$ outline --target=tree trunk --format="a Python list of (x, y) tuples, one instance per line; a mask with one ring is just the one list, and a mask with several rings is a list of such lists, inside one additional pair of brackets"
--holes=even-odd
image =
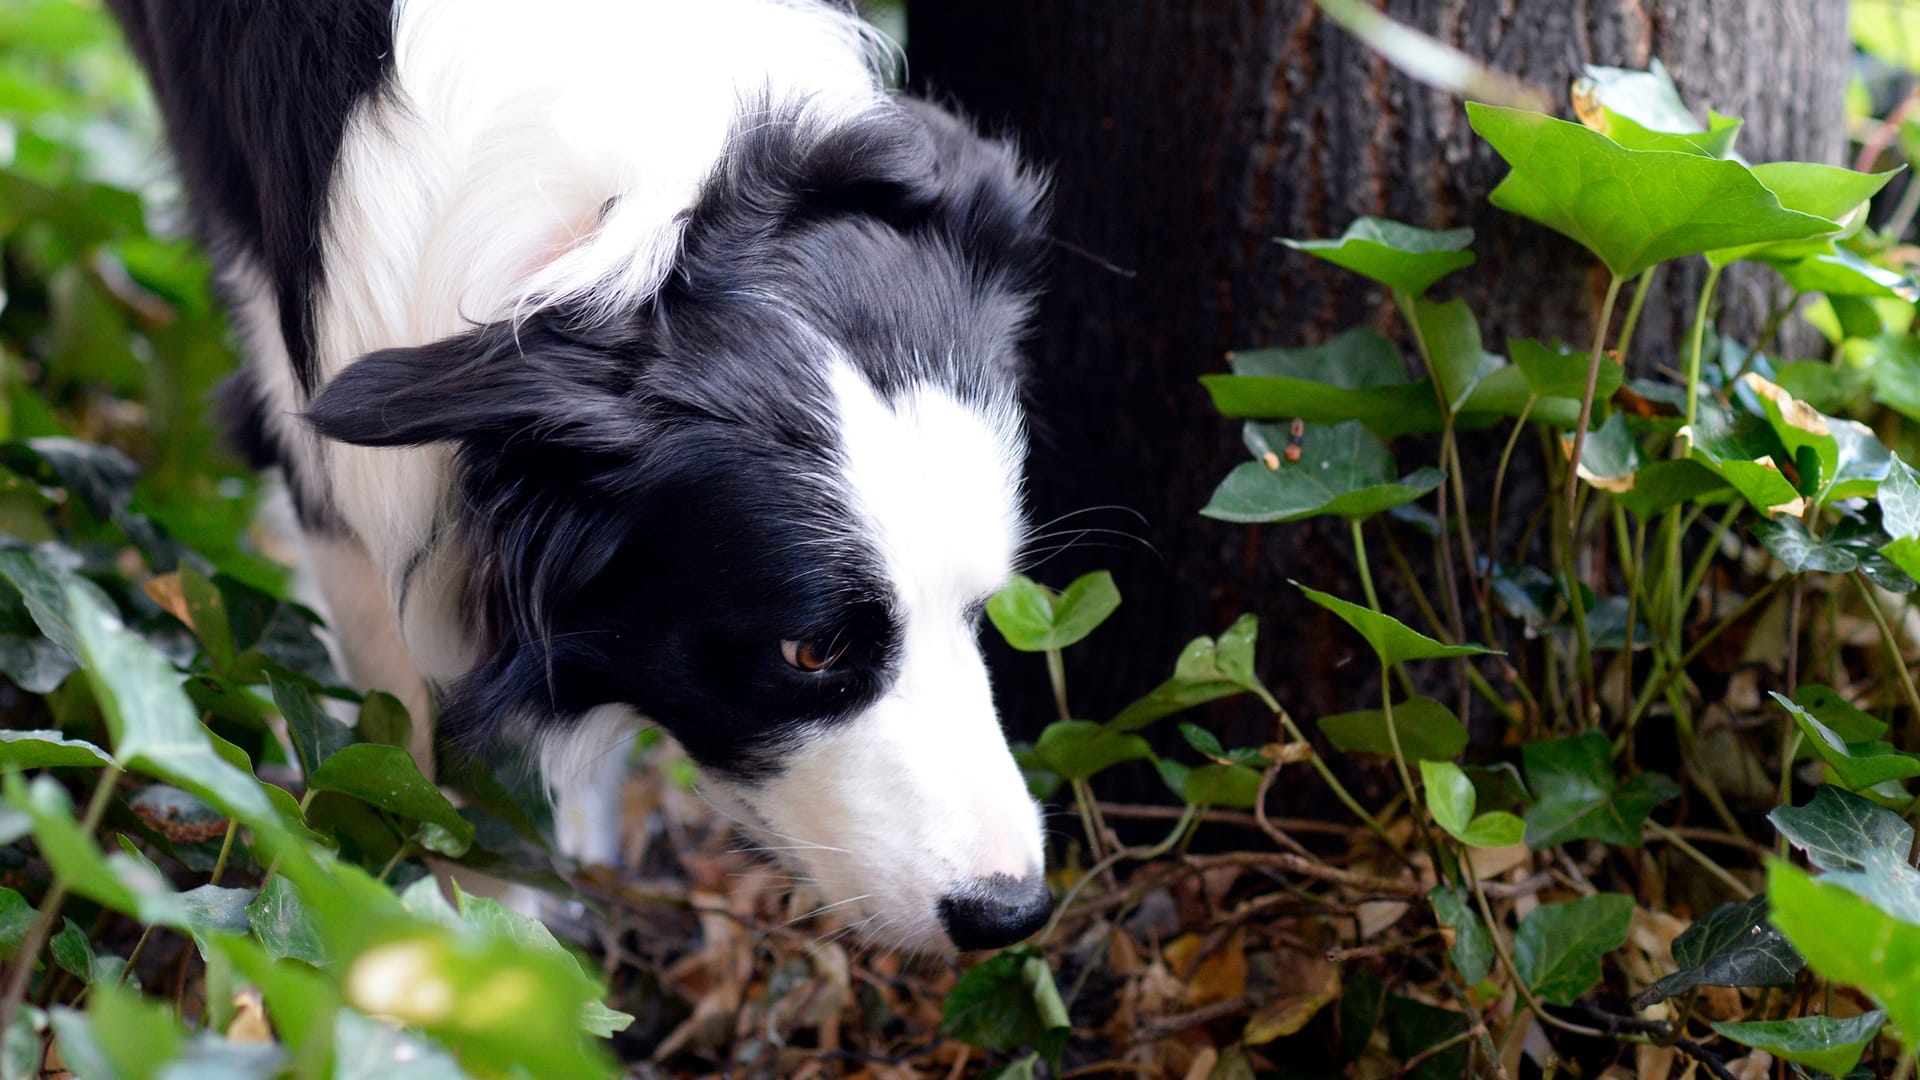
[[(1293, 576), (1357, 596), (1344, 527), (1236, 527), (1197, 516), (1213, 485), (1244, 457), (1236, 424), (1219, 418), (1196, 382), (1233, 348), (1314, 343), (1360, 323), (1402, 337), (1386, 297), (1363, 280), (1273, 244), (1273, 237), (1332, 237), (1358, 215), (1381, 215), (1431, 227), (1474, 226), (1480, 263), (1437, 287), (1438, 296), (1465, 295), (1478, 311), (1492, 350), (1510, 335), (1587, 341), (1605, 282), (1596, 262), (1573, 244), (1485, 202), (1505, 167), (1471, 132), (1459, 102), (1401, 75), (1302, 0), (913, 0), (909, 7), (910, 70), (917, 86), (954, 100), (988, 127), (1018, 136), (1030, 156), (1054, 169), (1059, 257), (1033, 349), (1036, 448), (1031, 477), (1036, 522), (1091, 506), (1137, 509), (1144, 525), (1110, 511), (1069, 522), (1128, 529), (1150, 541), (1158, 556), (1128, 545), (1078, 548), (1047, 562), (1038, 575), (1056, 585), (1093, 566), (1114, 569), (1126, 602), (1111, 624), (1068, 655), (1077, 714), (1098, 719), (1163, 676), (1180, 644), (1249, 610), (1263, 616), (1262, 667), (1276, 695), (1302, 719), (1369, 705), (1372, 662), (1351, 635), (1285, 585)], [(1384, 10), (1564, 99), (1583, 62), (1643, 68), (1656, 56), (1668, 65), (1691, 105), (1746, 117), (1740, 148), (1749, 159), (1839, 160), (1845, 144), (1840, 119), (1850, 51), (1843, 0), (1388, 0)], [(1670, 362), (1700, 280), (1698, 261), (1661, 270), (1636, 343), (1638, 370)], [(1036, 663), (1000, 666), (1011, 727), (1030, 734), (1052, 709)], [(1727, 320), (1750, 325), (1766, 304), (1767, 280), (1750, 274), (1727, 284)], [(1247, 714), (1243, 738), (1271, 739), (1270, 721)]]

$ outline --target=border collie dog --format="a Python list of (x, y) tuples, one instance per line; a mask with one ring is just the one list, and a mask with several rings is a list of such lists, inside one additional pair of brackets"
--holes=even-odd
[(437, 710), (441, 740), (471, 750), (521, 747), (537, 755), (558, 798), (562, 842), (583, 859), (612, 861), (622, 738), (646, 720), (665, 726), (701, 766), (715, 798), (883, 944), (935, 951), (1007, 946), (1048, 918), (1039, 815), (1002, 737), (976, 635), (984, 600), (1007, 578), (1023, 533), (1018, 346), (1046, 243), (1042, 179), (943, 109), (886, 92), (886, 54), (849, 10), (802, 0), (109, 0), (153, 83), (186, 191), (250, 356), (230, 396), (243, 444), (284, 473), (317, 585), (351, 678)]

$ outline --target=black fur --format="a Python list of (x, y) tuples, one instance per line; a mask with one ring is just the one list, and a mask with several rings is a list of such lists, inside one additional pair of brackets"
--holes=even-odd
[(392, 62), (391, 0), (107, 0), (149, 76), (197, 219), (208, 243), (227, 257), (243, 253), (273, 278), (285, 343), (302, 388), (314, 390), (314, 299), (320, 286), (327, 190), (352, 108), (387, 85)]
[[(444, 695), (443, 722), (455, 738), (479, 746), (499, 735), (499, 717), (566, 717), (605, 702), (630, 703), (668, 727), (700, 762), (744, 778), (771, 764), (781, 730), (855, 713), (885, 689), (898, 645), (897, 615), (877, 558), (847, 526), (854, 519), (829, 480), (837, 471), (835, 434), (817, 404), (825, 398), (823, 345), (850, 358), (884, 394), (929, 382), (979, 402), (1016, 394), (1012, 348), (1044, 247), (1038, 186), (1002, 147), (965, 136), (947, 115), (921, 105), (808, 147), (793, 124), (754, 116), (692, 212), (679, 270), (656, 299), (610, 323), (555, 309), (421, 348), (372, 354), (334, 378), (307, 415), (326, 436), (370, 446), (460, 443), (465, 541), (476, 556), (469, 592), (483, 618), (486, 660)], [(797, 673), (778, 657), (782, 638), (853, 642), (853, 652), (830, 673)]]
[[(384, 86), (390, 55), (387, 3), (370, 0), (111, 0), (153, 73), (194, 203), (222, 256), (251, 256), (271, 272), (311, 424), (325, 437), (374, 447), (448, 443), (458, 446), (458, 494), (447, 501), (445, 527), (469, 559), (464, 604), (478, 622), (480, 662), (442, 694), (442, 732), (470, 747), (539, 734), (600, 703), (628, 703), (668, 727), (703, 765), (746, 778), (773, 766), (785, 733), (856, 712), (887, 688), (901, 643), (892, 587), (840, 490), (837, 436), (824, 410), (829, 360), (844, 355), (885, 395), (930, 382), (973, 402), (1011, 404), (1019, 389), (1013, 352), (1045, 247), (1040, 183), (1011, 154), (935, 106), (907, 101), (821, 139), (805, 135), (792, 112), (769, 109), (742, 119), (728, 154), (690, 212), (676, 272), (651, 300), (610, 317), (557, 306), (425, 346), (374, 353), (313, 388), (313, 300), (319, 281), (326, 193), (348, 111)], [(781, 640), (815, 640), (849, 650), (829, 672), (805, 673), (781, 660)], [(325, 477), (291, 477), (296, 492), (323, 518)], [(239, 424), (261, 451), (274, 450), (256, 416)]]

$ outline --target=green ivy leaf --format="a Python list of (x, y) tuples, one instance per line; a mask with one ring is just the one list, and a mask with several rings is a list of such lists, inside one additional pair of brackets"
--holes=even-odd
[(1219, 411), (1229, 418), (1274, 420), (1298, 418), (1310, 424), (1335, 424), (1357, 420), (1383, 440), (1405, 434), (1439, 431), (1443, 423), (1429, 382), (1411, 380), (1396, 346), (1375, 331), (1356, 328), (1318, 346), (1240, 351), (1229, 356), (1234, 374), (1203, 376), (1201, 380)]
[(1106, 726), (1120, 733), (1139, 730), (1159, 719), (1214, 700), (1244, 692), (1256, 692), (1263, 689), (1254, 671), (1254, 647), (1258, 629), (1257, 616), (1244, 614), (1216, 639), (1201, 636), (1188, 643), (1177, 658), (1174, 675), (1146, 695), (1130, 704)]
[(1886, 1017), (1885, 1011), (1875, 1011), (1839, 1020), (1824, 1015), (1806, 1016), (1783, 1020), (1738, 1022), (1715, 1022), (1711, 1025), (1718, 1034), (1742, 1045), (1768, 1052), (1777, 1058), (1837, 1077), (1846, 1077), (1857, 1064), (1867, 1044), (1877, 1035)]
[(1474, 784), (1459, 767), (1448, 761), (1423, 760), (1418, 763), (1425, 791), (1427, 804), (1437, 823), (1451, 835), (1470, 847), (1491, 848), (1510, 846), (1521, 842), (1525, 830), (1522, 820), (1510, 813), (1496, 812), (1476, 816), (1477, 794)]
[(1362, 217), (1355, 220), (1337, 240), (1306, 240), (1282, 239), (1277, 242), (1359, 274), (1394, 291), (1418, 297), (1442, 277), (1473, 264), (1476, 257), (1470, 248), (1474, 235), (1471, 228), (1434, 231), (1380, 218)]
[(1819, 974), (1862, 989), (1884, 1008), (1910, 1047), (1920, 1027), (1920, 926), (1891, 916), (1871, 902), (1836, 884), (1814, 879), (1782, 859), (1768, 863), (1769, 893), (1773, 907), (1771, 921)]
[(1742, 120), (1711, 112), (1709, 125), (1703, 128), (1683, 102), (1667, 69), (1656, 57), (1645, 71), (1587, 64), (1583, 78), (1575, 82), (1572, 98), (1584, 124), (1630, 149), (1678, 151), (1720, 158), (1730, 157)]
[(7, 804), (32, 818), (34, 836), (41, 853), (71, 891), (142, 922), (182, 929), (188, 928), (187, 915), (166, 879), (149, 865), (119, 853), (104, 857), (92, 837), (81, 829), (65, 789), (48, 775), (37, 775), (30, 783), (18, 773), (8, 772), (3, 779)]
[(1471, 1029), (1471, 1021), (1463, 1013), (1426, 1004), (1407, 997), (1395, 995), (1387, 997), (1384, 1012), (1390, 1053), (1404, 1061), (1452, 1040), (1454, 1044), (1426, 1059), (1406, 1075), (1406, 1080), (1456, 1080), (1467, 1075), (1469, 1047), (1457, 1037)]
[(1849, 573), (1859, 566), (1858, 554), (1845, 546), (1813, 537), (1799, 518), (1783, 516), (1772, 520), (1755, 521), (1750, 526), (1755, 536), (1781, 563), (1791, 573)]
[(1793, 700), (1849, 743), (1875, 741), (1884, 737), (1888, 729), (1886, 724), (1853, 705), (1832, 688), (1820, 684), (1804, 683), (1793, 693)]
[(1494, 947), (1490, 933), (1468, 901), (1463, 890), (1456, 887), (1442, 886), (1430, 890), (1428, 897), (1440, 925), (1454, 934), (1449, 954), (1467, 986), (1477, 985), (1489, 973), (1494, 955)]
[(1730, 485), (1711, 470), (1691, 460), (1663, 460), (1644, 465), (1632, 473), (1630, 487), (1609, 492), (1610, 496), (1624, 508), (1643, 518), (1651, 518), (1672, 507), (1713, 494), (1726, 491)]
[(1474, 644), (1446, 645), (1413, 630), (1392, 617), (1346, 601), (1306, 586), (1297, 581), (1290, 581), (1316, 604), (1332, 612), (1365, 637), (1384, 666), (1415, 660), (1497, 654), (1497, 650)]
[(1792, 985), (1805, 963), (1767, 919), (1768, 903), (1764, 895), (1722, 904), (1684, 930), (1673, 942), (1672, 951), (1678, 970), (1642, 990), (1631, 1002), (1636, 1009), (1686, 993), (1700, 986), (1763, 987)]
[(1612, 765), (1611, 742), (1600, 732), (1586, 732), (1576, 736), (1532, 742), (1523, 747), (1523, 765), (1528, 786), (1537, 799), (1525, 815), (1527, 845), (1537, 850), (1578, 839), (1594, 839), (1632, 849), (1641, 846), (1646, 818), (1656, 804), (1678, 797), (1680, 790), (1670, 778), (1658, 773), (1640, 773), (1621, 786)]
[(1514, 962), (1523, 981), (1541, 999), (1555, 1005), (1569, 1006), (1600, 981), (1601, 973), (1600, 957), (1624, 944), (1631, 925), (1633, 898), (1620, 894), (1604, 893), (1564, 903), (1540, 905), (1522, 920), (1514, 939)]
[(1245, 440), (1257, 459), (1237, 466), (1223, 481), (1201, 513), (1215, 519), (1236, 522), (1292, 522), (1326, 514), (1358, 521), (1425, 496), (1440, 485), (1446, 474), (1428, 465), (1398, 480), (1393, 456), (1384, 444), (1356, 421), (1330, 426), (1309, 426), (1300, 440), (1298, 461), (1285, 459), (1289, 436), (1282, 424), (1248, 423)]
[(335, 1080), (391, 1080), (397, 1076), (408, 1080), (466, 1080), (468, 1074), (462, 1071), (457, 1060), (429, 1041), (388, 1025), (371, 1020), (352, 1010), (342, 1009), (335, 1014), (332, 1040), (336, 1050), (336, 1060), (331, 1076)]
[(383, 692), (374, 692), (366, 695), (361, 706), (355, 728), (360, 740), (403, 748), (410, 747), (412, 740), (412, 722), (406, 707), (393, 695)]
[(540, 921), (511, 910), (494, 900), (464, 893), (456, 882), (454, 886), (459, 916), (466, 926), (484, 935), (513, 943), (530, 951), (575, 966), (589, 997), (581, 1017), (581, 1028), (586, 1033), (606, 1038), (630, 1026), (635, 1017), (609, 1008), (600, 1000), (598, 980), (568, 951)]
[(1720, 476), (1754, 507), (1770, 514), (1777, 507), (1795, 507), (1802, 495), (1779, 469), (1779, 457), (1786, 453), (1767, 421), (1754, 417), (1734, 418), (1703, 402), (1696, 425), (1682, 432), (1688, 436), (1689, 458)]
[(1913, 470), (1903, 462), (1895, 462), (1876, 495), (1881, 509), (1882, 525), (1888, 536), (1894, 539), (1920, 538), (1920, 481), (1916, 481)]
[(1144, 738), (1084, 720), (1066, 720), (1053, 722), (1043, 732), (1033, 748), (1041, 767), (1067, 780), (1083, 780), (1122, 762), (1150, 757), (1153, 751)]
[(268, 681), (275, 704), (285, 721), (288, 735), (303, 773), (310, 778), (332, 754), (352, 743), (354, 738), (348, 729), (326, 713), (311, 689), (269, 671)]
[(0, 887), (0, 960), (12, 961), (27, 932), (37, 917), (37, 912), (19, 892), (10, 888)]
[[(1590, 359), (1589, 353), (1549, 347), (1533, 339), (1521, 338), (1508, 341), (1508, 349), (1514, 364), (1520, 370), (1531, 395), (1542, 398), (1562, 397), (1578, 401), (1584, 394)], [(1596, 378), (1595, 401), (1608, 401), (1619, 389), (1625, 377), (1622, 365), (1609, 356), (1603, 356)]]
[(1768, 260), (1770, 264), (1795, 291), (1832, 296), (1894, 299), (1909, 303), (1920, 300), (1920, 285), (1907, 275), (1869, 262), (1846, 247), (1836, 247), (1832, 251), (1816, 253), (1793, 261)]
[(360, 742), (343, 748), (323, 760), (307, 780), (310, 791), (334, 791), (414, 821), (431, 823), (446, 829), (463, 843), (470, 843), (474, 834), (473, 825), (460, 815), (439, 788), (422, 776), (410, 753), (395, 747)]
[(1777, 807), (1768, 817), (1789, 842), (1805, 851), (1811, 864), (1826, 872), (1823, 881), (1849, 889), (1896, 917), (1920, 923), (1920, 874), (1906, 861), (1913, 842), (1913, 829), (1896, 815), (1860, 797), (1824, 784), (1804, 807)]
[(111, 759), (105, 751), (90, 742), (65, 738), (62, 732), (51, 730), (10, 731), (0, 729), (0, 766), (25, 770), (54, 767), (97, 767), (111, 764)]
[(1055, 1064), (1071, 1032), (1071, 1022), (1045, 959), (1032, 949), (1017, 949), (998, 954), (967, 969), (944, 1000), (942, 1030), (951, 1037), (987, 1050), (1006, 1051), (1033, 1048)]
[(1078, 577), (1063, 593), (1056, 593), (1020, 574), (990, 599), (986, 610), (990, 619), (1011, 647), (1025, 652), (1043, 652), (1072, 645), (1086, 637), (1112, 614), (1120, 604), (1120, 595), (1109, 571), (1099, 571)]
[(1597, 256), (1622, 281), (1666, 260), (1732, 246), (1824, 236), (1840, 229), (1836, 222), (1783, 208), (1778, 198), (1741, 163), (1685, 153), (1631, 150), (1583, 126), (1535, 113), (1468, 102), (1469, 123), (1513, 168), (1490, 197), (1494, 205), (1568, 235)]
[[(1393, 721), (1404, 755), (1412, 760), (1450, 760), (1462, 752), (1468, 743), (1468, 732), (1451, 710), (1438, 700), (1422, 696), (1393, 705)], [(1345, 713), (1321, 718), (1316, 724), (1334, 747), (1345, 752), (1392, 756), (1392, 747), (1385, 711), (1377, 709)]]
[(275, 875), (245, 910), (250, 930), (271, 958), (278, 959), (292, 958), (324, 970), (335, 968), (336, 957), (330, 954), (320, 929), (316, 924), (296, 886), (283, 875)]
[(1901, 781), (1920, 775), (1920, 757), (1902, 752), (1882, 741), (1850, 743), (1804, 708), (1776, 692), (1770, 695), (1791, 714), (1808, 743), (1845, 787), (1855, 791), (1865, 790), (1890, 781)]
[[(1775, 162), (1751, 167), (1752, 175), (1776, 195), (1783, 207), (1846, 226), (1854, 223), (1859, 210), (1900, 171), (1869, 174), (1823, 164), (1799, 162)], [(1788, 262), (1835, 251), (1831, 236), (1814, 239), (1779, 241), (1717, 249), (1705, 253), (1711, 264), (1725, 266), (1744, 258), (1772, 262)]]

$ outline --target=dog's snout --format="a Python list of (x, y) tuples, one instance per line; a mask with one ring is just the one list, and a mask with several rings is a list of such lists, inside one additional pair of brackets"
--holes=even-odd
[(1035, 873), (1023, 878), (997, 874), (967, 882), (945, 895), (938, 904), (941, 922), (956, 948), (965, 951), (1005, 947), (1017, 943), (1039, 930), (1046, 922), (1053, 910), (1053, 899), (1044, 877)]

